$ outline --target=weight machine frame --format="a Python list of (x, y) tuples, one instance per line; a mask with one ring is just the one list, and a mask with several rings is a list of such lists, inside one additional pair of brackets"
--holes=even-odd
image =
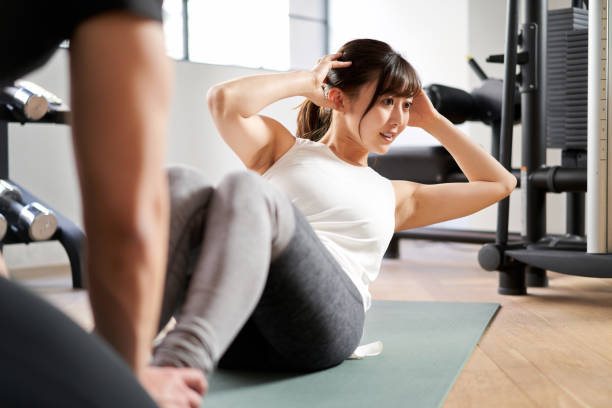
[[(8, 123), (41, 123), (70, 124), (70, 112), (61, 110), (51, 110), (40, 120), (32, 121), (16, 116), (4, 106), (0, 104), (0, 179), (8, 180), (20, 189), (25, 203), (36, 201), (53, 211), (58, 221), (58, 227), (55, 233), (48, 241), (58, 240), (66, 252), (70, 262), (73, 288), (84, 288), (84, 258), (83, 254), (85, 239), (84, 233), (76, 224), (28, 191), (17, 183), (10, 179), (9, 172), (8, 127)], [(0, 245), (23, 243), (28, 244), (32, 241), (25, 241), (13, 234), (9, 228), (5, 237)]]
[[(507, 26), (504, 64), (505, 68), (500, 145), (500, 163), (510, 169), (512, 136), (513, 112), (511, 108), (517, 81), (516, 66), (520, 65), (520, 76), (522, 139), (521, 187), (525, 221), (524, 230), (520, 240), (508, 240), (509, 197), (499, 203), (495, 244), (484, 244), (479, 253), (479, 263), (486, 269), (499, 271), (498, 293), (516, 295), (526, 294), (526, 286), (547, 286), (546, 270), (579, 276), (612, 278), (612, 254), (587, 253), (586, 241), (578, 239), (584, 234), (584, 217), (583, 192), (587, 191), (587, 169), (576, 164), (584, 159), (578, 153), (567, 150), (563, 152), (563, 164), (575, 163), (575, 167), (546, 167), (546, 85), (547, 25), (548, 7), (547, 0), (530, 0), (524, 2), (525, 21), (519, 34), (518, 28), (519, 0), (508, 0)], [(566, 226), (568, 234), (576, 239), (560, 243), (546, 234), (546, 192), (568, 192)], [(573, 2), (571, 6), (580, 6), (582, 2)], [(589, 77), (593, 71), (589, 68)]]

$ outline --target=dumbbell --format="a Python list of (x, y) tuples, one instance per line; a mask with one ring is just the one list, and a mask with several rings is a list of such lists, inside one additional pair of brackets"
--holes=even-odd
[(9, 87), (2, 88), (0, 100), (1, 101), (11, 106), (13, 109), (17, 109), (26, 119), (33, 120), (39, 120), (49, 111), (49, 105), (47, 99), (44, 97), (34, 93), (25, 87), (21, 86), (7, 86)]
[(55, 214), (38, 202), (34, 202), (24, 205), (21, 192), (17, 187), (4, 180), (0, 180), (0, 213), (4, 215), (9, 227), (20, 237), (35, 241), (47, 240), (56, 232), (58, 224)]

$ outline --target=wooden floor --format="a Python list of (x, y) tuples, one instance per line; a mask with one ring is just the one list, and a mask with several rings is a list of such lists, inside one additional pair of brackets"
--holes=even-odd
[[(550, 273), (550, 288), (528, 289), (529, 296), (502, 296), (497, 294), (497, 274), (486, 272), (479, 268), (476, 259), (478, 246), (463, 244), (436, 243), (405, 240), (400, 244), (401, 260), (385, 260), (380, 277), (371, 288), (374, 298), (396, 300), (498, 302), (502, 306), (457, 380), (443, 407), (612, 407), (612, 280), (584, 278)], [(93, 327), (85, 292), (70, 290), (70, 280), (67, 266), (44, 269), (13, 271), (14, 277), (40, 293), (86, 328)]]

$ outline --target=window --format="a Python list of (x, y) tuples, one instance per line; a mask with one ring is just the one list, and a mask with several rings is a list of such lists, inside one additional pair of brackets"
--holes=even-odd
[(189, 56), (192, 61), (226, 65), (237, 65), (257, 68), (261, 67), (279, 70), (286, 70), (290, 67), (289, 54), (289, 0), (268, 0), (260, 2), (251, 0), (226, 0), (213, 2), (201, 0), (192, 0), (188, 2)]
[(327, 0), (290, 0), (290, 35), (291, 69), (308, 69), (312, 68), (318, 59), (324, 55), (329, 53), (328, 48)]
[(163, 22), (167, 54), (174, 59), (187, 59), (185, 43), (185, 30), (184, 23), (185, 19), (184, 4), (184, 0), (164, 0), (162, 9), (163, 15)]
[(279, 70), (310, 68), (327, 51), (327, 0), (268, 0), (260, 2), (249, 0), (226, 0), (215, 2), (204, 0), (165, 0), (163, 4), (165, 37), (168, 55), (176, 59), (186, 59), (191, 61), (223, 65), (232, 65)]

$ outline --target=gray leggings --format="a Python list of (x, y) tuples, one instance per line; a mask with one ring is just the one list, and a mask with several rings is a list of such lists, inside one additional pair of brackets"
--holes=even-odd
[(209, 375), (217, 364), (222, 367), (280, 370), (314, 371), (339, 364), (353, 352), (361, 339), (365, 315), (361, 297), (357, 289), (316, 235), (306, 219), (280, 191), (256, 173), (247, 171), (229, 175), (215, 188), (204, 182), (199, 174), (185, 167), (177, 167), (169, 170), (171, 198), (171, 227), (167, 278), (160, 327), (164, 326), (172, 315), (177, 315), (177, 324), (154, 351), (153, 363), (157, 365), (197, 367)]

